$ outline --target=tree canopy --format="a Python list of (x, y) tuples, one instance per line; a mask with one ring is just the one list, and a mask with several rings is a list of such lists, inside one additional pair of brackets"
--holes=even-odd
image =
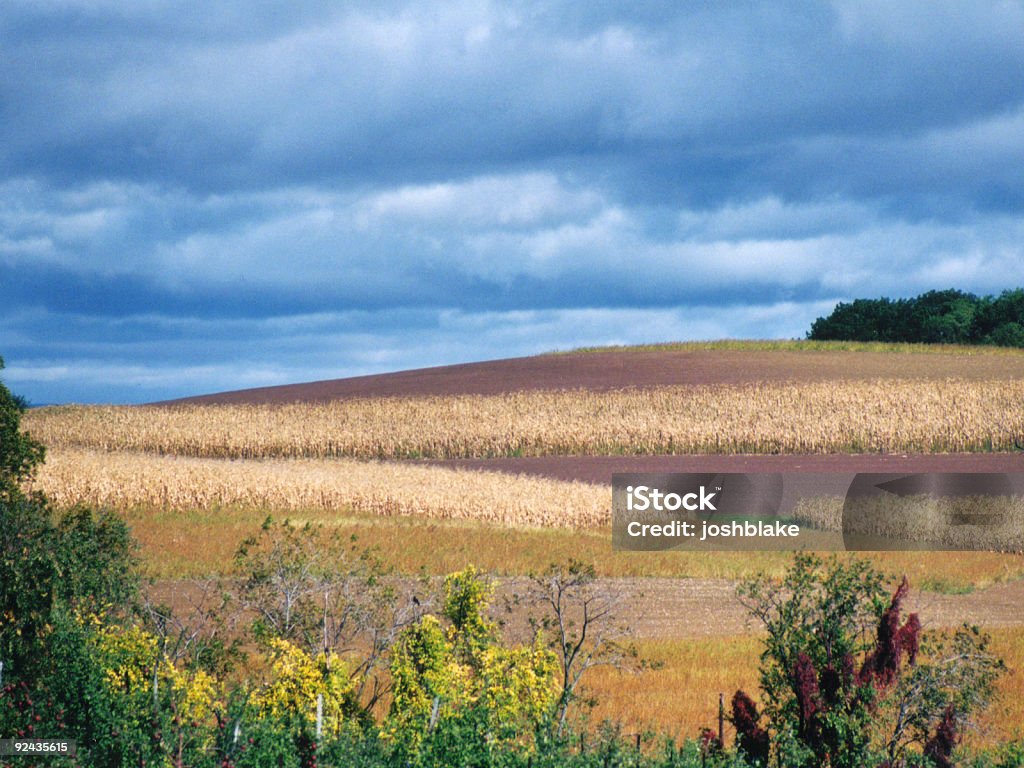
[(1003, 291), (999, 296), (979, 296), (954, 289), (927, 292), (916, 297), (903, 299), (857, 299), (849, 303), (839, 303), (829, 316), (816, 319), (807, 335), (810, 340), (827, 340), (904, 343), (974, 344), (1024, 348), (1024, 288)]
[[(29, 477), (44, 458), (44, 447), (20, 430), (20, 418), (26, 407), (24, 400), (12, 394), (0, 380), (0, 493), (16, 493), (18, 484)], [(5, 366), (0, 357), (0, 371)]]

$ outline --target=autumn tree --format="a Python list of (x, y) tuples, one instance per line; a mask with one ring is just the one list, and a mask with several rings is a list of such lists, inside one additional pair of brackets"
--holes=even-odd
[(242, 579), (239, 591), (239, 605), (256, 615), (251, 625), (256, 638), (267, 642), (275, 638), (292, 642), (311, 656), (339, 654), (345, 657), (355, 686), (355, 698), (363, 703), (367, 717), (380, 698), (388, 692), (390, 683), (384, 672), (386, 656), (401, 631), (415, 619), (416, 606), (400, 589), (383, 564), (368, 550), (359, 548), (354, 538), (346, 539), (332, 530), (309, 524), (274, 523), (268, 516), (258, 534), (243, 541), (236, 555), (236, 567)]
[(625, 596), (620, 589), (597, 579), (594, 566), (571, 559), (567, 564), (553, 564), (543, 572), (532, 575), (527, 600), (542, 610), (535, 623), (548, 638), (559, 662), (560, 672), (560, 690), (555, 719), (558, 734), (563, 732), (570, 707), (579, 697), (580, 684), (588, 670), (598, 666), (631, 667), (640, 663), (636, 649), (628, 640), (630, 629), (621, 618)]

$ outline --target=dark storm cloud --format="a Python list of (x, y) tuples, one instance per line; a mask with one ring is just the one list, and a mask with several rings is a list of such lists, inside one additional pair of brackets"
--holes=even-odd
[(316, 5), (286, 15), (258, 6), (250, 16), (235, 4), (213, 3), (208, 17), (182, 5), (53, 11), (34, 18), (29, 6), (7, 23), (7, 111), (2, 134), (10, 169), (68, 179), (122, 178), (203, 188), (345, 180), (403, 181), (445, 169), (447, 173), (617, 152), (635, 156), (641, 169), (650, 151), (666, 159), (647, 174), (702, 172), (713, 187), (727, 177), (755, 176), (760, 163), (784, 162), (796, 143), (813, 138), (904, 137), (1010, 112), (1021, 105), (1024, 53), (1014, 32), (1024, 20), (1016, 5), (902, 4), (894, 10), (872, 5), (744, 4), (674, 11), (671, 6), (591, 8), (582, 19), (577, 3), (493, 6), (477, 3), (325, 11)]
[(748, 335), (797, 336), (834, 301), (861, 295), (902, 295), (952, 286), (985, 293), (1024, 283), (1021, 165), (1024, 161), (1024, 8), (1017, 3), (876, 2), (684, 4), (674, 3), (299, 3), (35, 0), (7, 3), (0, 22), (0, 269), (0, 353), (32, 399), (138, 399), (610, 342)]

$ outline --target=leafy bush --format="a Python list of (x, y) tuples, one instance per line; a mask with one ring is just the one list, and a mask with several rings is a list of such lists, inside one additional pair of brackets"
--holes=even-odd
[[(1003, 664), (988, 651), (988, 639), (975, 628), (965, 627), (950, 636), (923, 637), (917, 614), (902, 618), (902, 605), (910, 586), (905, 578), (887, 601), (882, 578), (865, 560), (824, 561), (812, 555), (798, 554), (780, 584), (761, 576), (742, 584), (739, 596), (767, 632), (760, 670), (763, 710), (759, 715), (750, 698), (738, 691), (733, 700), (733, 722), (738, 732), (737, 745), (754, 764), (786, 766), (832, 766), (897, 765), (921, 753), (936, 766), (948, 766), (966, 721), (989, 703)], [(916, 744), (920, 752), (909, 751)]]
[(479, 758), (481, 748), (488, 754), (514, 746), (527, 754), (536, 747), (542, 727), (550, 721), (558, 695), (555, 673), (557, 668), (555, 654), (545, 648), (538, 635), (532, 646), (507, 648), (497, 642), (497, 626), (486, 616), (492, 588), (472, 566), (445, 579), (444, 616), (450, 623), (446, 630), (437, 618), (428, 614), (403, 632), (393, 651), (391, 670), (394, 683), (392, 705), (382, 732), (385, 739), (393, 743), (397, 752), (411, 759), (425, 750), (450, 750), (453, 743), (474, 745), (470, 751)]

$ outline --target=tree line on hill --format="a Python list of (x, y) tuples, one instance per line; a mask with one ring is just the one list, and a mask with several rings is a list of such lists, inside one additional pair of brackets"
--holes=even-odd
[(824, 340), (905, 343), (929, 343), (983, 345), (1024, 348), (1024, 288), (1003, 291), (999, 296), (980, 296), (954, 289), (927, 292), (916, 297), (892, 300), (888, 298), (870, 299), (857, 299), (850, 303), (839, 303), (829, 316), (816, 319), (807, 335), (809, 340)]

